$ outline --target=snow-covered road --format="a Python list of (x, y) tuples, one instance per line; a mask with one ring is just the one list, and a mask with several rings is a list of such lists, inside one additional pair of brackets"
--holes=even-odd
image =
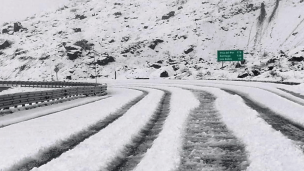
[[(40, 110), (40, 117), (29, 120), (20, 116), (22, 112), (11, 114), (19, 117), (18, 123), (0, 128), (0, 171), (29, 170), (47, 171), (52, 170), (78, 171), (117, 170), (155, 171), (190, 170), (246, 170), (295, 171), (304, 170), (304, 99), (301, 98), (303, 85), (291, 86), (263, 83), (257, 83), (214, 81), (123, 81), (109, 83), (109, 97), (84, 105), (43, 116), (43, 112), (47, 113), (49, 109), (44, 111)], [(9, 117), (0, 117), (0, 123), (9, 122)]]

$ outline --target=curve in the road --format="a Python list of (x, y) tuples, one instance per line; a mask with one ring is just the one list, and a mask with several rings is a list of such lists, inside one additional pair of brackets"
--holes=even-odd
[(40, 155), (33, 158), (28, 158), (24, 160), (24, 161), (17, 164), (12, 168), (8, 171), (23, 170), (30, 170), (35, 167), (39, 167), (45, 164), (58, 157), (65, 152), (72, 149), (86, 139), (92, 136), (109, 125), (110, 124), (119, 118), (125, 113), (134, 105), (143, 99), (148, 93), (147, 91), (140, 90), (144, 93), (143, 94), (132, 101), (123, 106), (121, 109), (102, 120), (91, 126), (87, 129), (72, 136), (68, 139), (61, 142), (57, 145), (46, 150), (40, 153)]
[(300, 93), (295, 93), (291, 91), (286, 90), (286, 89), (281, 88), (277, 88), (280, 90), (290, 94), (299, 98), (303, 99), (304, 101), (304, 95), (298, 94)]
[(295, 141), (304, 152), (304, 127), (293, 122), (275, 113), (275, 112), (268, 108), (263, 106), (258, 105), (258, 104), (244, 96), (236, 92), (230, 90), (224, 89), (223, 90), (231, 94), (235, 95), (235, 94), (243, 98), (244, 102), (250, 107), (255, 110), (259, 113), (261, 118), (263, 119), (276, 130), (281, 132), (284, 135), (290, 139)]
[(128, 171), (133, 170), (140, 161), (148, 149), (152, 146), (153, 142), (158, 136), (162, 129), (164, 122), (169, 114), (170, 106), (171, 93), (170, 92), (165, 90), (159, 89), (160, 90), (165, 92), (164, 96), (162, 97), (161, 102), (157, 110), (150, 120), (146, 125), (141, 131), (138, 136), (133, 139), (131, 144), (126, 147), (124, 154), (126, 154), (122, 157), (119, 157), (115, 159), (110, 163), (108, 168), (107, 169), (107, 170), (112, 171)]
[[(260, 87), (253, 86), (247, 85), (239, 85), (231, 84), (217, 83), (213, 83), (211, 84), (227, 85), (231, 86), (246, 87), (255, 88), (267, 91), (277, 95), (288, 100), (298, 104), (304, 106), (304, 102), (300, 100), (302, 99), (302, 98), (298, 100), (296, 100), (285, 95), (281, 94), (280, 94), (276, 92), (275, 91)], [(197, 84), (198, 86), (202, 86), (201, 84)], [(294, 94), (288, 93), (290, 94), (294, 96)], [(211, 87), (213, 86), (209, 86), (207, 87)], [(285, 91), (284, 91), (285, 93), (287, 92)], [(220, 86), (219, 88), (221, 88)], [(297, 97), (296, 95), (295, 97)]]
[(220, 116), (214, 105), (215, 97), (209, 93), (202, 91), (189, 89), (196, 95), (200, 102), (200, 106), (196, 109), (190, 114), (186, 129), (184, 142), (182, 155), (181, 164), (178, 170), (183, 171), (188, 170), (186, 171), (213, 170), (245, 170), (248, 165), (248, 162), (246, 154), (245, 147), (228, 129), (225, 124), (221, 121)]

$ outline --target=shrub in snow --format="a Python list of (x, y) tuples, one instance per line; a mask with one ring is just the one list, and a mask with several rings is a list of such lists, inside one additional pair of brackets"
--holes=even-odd
[(74, 32), (81, 32), (82, 31), (81, 28), (73, 28)]
[(75, 19), (80, 19), (81, 20), (87, 18), (85, 15), (81, 15), (77, 14), (76, 16), (75, 14)]

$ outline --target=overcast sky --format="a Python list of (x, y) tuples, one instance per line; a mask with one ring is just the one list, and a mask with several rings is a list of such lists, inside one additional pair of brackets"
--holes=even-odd
[(44, 11), (56, 10), (59, 7), (67, 3), (70, 0), (0, 0), (0, 24), (2, 25), (3, 22), (13, 21), (25, 19), (27, 17), (32, 15), (36, 13), (40, 13)]

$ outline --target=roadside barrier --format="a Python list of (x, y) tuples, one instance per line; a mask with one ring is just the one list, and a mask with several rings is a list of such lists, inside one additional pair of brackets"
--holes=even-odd
[[(16, 93), (4, 95), (0, 95), (0, 109), (8, 109), (11, 107), (18, 107), (18, 105), (20, 105), (24, 106), (27, 104), (31, 105), (34, 103), (38, 104), (40, 102), (47, 102), (61, 99), (70, 97), (79, 96), (92, 96), (97, 95), (101, 96), (107, 94), (107, 85), (105, 84), (97, 84), (99, 85), (93, 84), (97, 86), (90, 86), (88, 85), (92, 85), (91, 83), (80, 83), (77, 85), (85, 85), (87, 86), (70, 87), (44, 91), (25, 92), (21, 93)], [(47, 85), (45, 84), (30, 84), (35, 86), (40, 85)], [(70, 84), (65, 84), (70, 86), (74, 86), (76, 85)], [(22, 85), (26, 85), (23, 82)], [(14, 85), (16, 85), (15, 82)], [(55, 84), (52, 85), (55, 86)], [(61, 86), (63, 86), (62, 83)], [(22, 84), (17, 84), (20, 85)]]
[(0, 81), (0, 85), (7, 86), (13, 86), (30, 87), (37, 87), (54, 88), (68, 87), (81, 86), (96, 86), (101, 85), (103, 84), (96, 83), (92, 83), (74, 82), (63, 82), (59, 81), (49, 82), (29, 81)]

